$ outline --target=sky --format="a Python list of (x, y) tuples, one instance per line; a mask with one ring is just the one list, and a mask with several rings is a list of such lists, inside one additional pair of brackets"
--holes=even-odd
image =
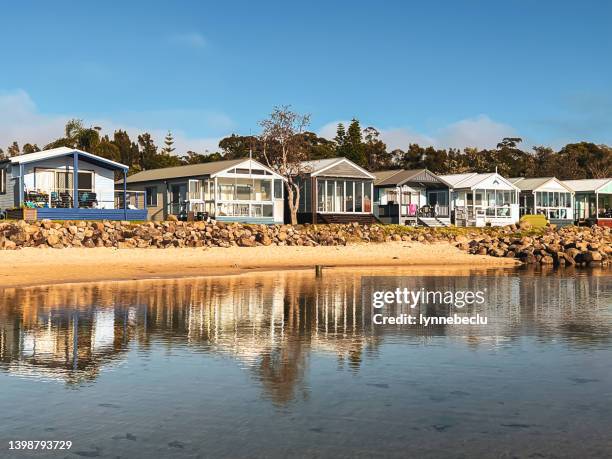
[(170, 129), (176, 138), (177, 153), (216, 151), (219, 139), (232, 133), (246, 135), (259, 133), (258, 121), (266, 117), (275, 106), (289, 104), (294, 111), (311, 114), (310, 130), (332, 139), (338, 122), (358, 118), (363, 126), (375, 126), (390, 148), (405, 148), (411, 143), (441, 147), (492, 147), (505, 136), (522, 136), (525, 149), (539, 144), (557, 148), (575, 140), (612, 144), (612, 2), (583, 0), (579, 2), (553, 1), (345, 1), (175, 1), (35, 2), (3, 2), (0, 32), (0, 148), (4, 148), (15, 140), (43, 145), (61, 136), (66, 120), (77, 117), (109, 134), (121, 127), (133, 136), (148, 130), (159, 142)]

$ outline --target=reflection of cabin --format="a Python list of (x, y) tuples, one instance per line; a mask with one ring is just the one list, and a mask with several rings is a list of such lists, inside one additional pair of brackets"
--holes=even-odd
[(449, 184), (452, 190), (451, 207), (455, 225), (460, 226), (502, 226), (515, 223), (519, 220), (519, 207), (517, 201), (518, 188), (508, 180), (497, 173), (467, 173), (463, 174), (443, 175), (439, 177)]
[(378, 219), (384, 223), (416, 225), (421, 224), (429, 226), (446, 226), (450, 225), (449, 189), (448, 185), (436, 175), (426, 169), (416, 170), (394, 170), (375, 172), (376, 179), (374, 183), (374, 211)]
[(612, 178), (603, 178), (599, 179), (567, 180), (562, 182), (575, 192), (575, 219), (578, 224), (596, 224), (602, 226), (612, 226)]
[(305, 162), (303, 163), (304, 175), (298, 179), (301, 187), (298, 211), (298, 223), (347, 223), (351, 222), (370, 223), (376, 222), (373, 212), (372, 203), (374, 175), (345, 158), (331, 158)]
[(520, 216), (537, 214), (545, 216), (550, 223), (560, 226), (572, 224), (574, 222), (573, 201), (573, 190), (559, 180), (554, 177), (545, 177), (543, 178), (513, 178), (509, 179), (512, 183), (520, 189), (519, 198)]
[(210, 217), (220, 221), (273, 224), (283, 222), (283, 178), (259, 162), (247, 158), (221, 161), (142, 171), (131, 176), (126, 180), (131, 188), (146, 191), (150, 220), (163, 220), (173, 214), (183, 220)]

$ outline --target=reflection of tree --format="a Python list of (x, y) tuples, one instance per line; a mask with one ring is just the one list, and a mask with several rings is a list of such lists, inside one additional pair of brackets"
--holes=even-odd
[[(249, 368), (254, 378), (261, 382), (267, 396), (276, 403), (285, 404), (294, 399), (297, 393), (308, 393), (303, 382), (313, 358), (335, 358), (339, 366), (357, 372), (365, 359), (376, 358), (383, 340), (391, 335), (428, 340), (437, 335), (458, 334), (449, 328), (426, 329), (371, 326), (371, 308), (362, 306), (361, 272), (330, 273), (317, 280), (311, 273), (294, 272), (189, 280), (147, 281), (4, 290), (0, 298), (0, 367), (15, 374), (62, 379), (71, 384), (95, 379), (103, 367), (124, 358), (128, 348), (136, 346), (140, 352), (162, 347), (169, 349), (186, 346), (203, 353), (230, 356)], [(564, 336), (571, 344), (583, 346), (610, 339), (610, 322), (600, 320), (609, 308), (611, 276), (573, 275), (572, 271), (535, 273), (526, 272), (519, 277), (507, 273), (495, 276), (418, 277), (390, 279), (387, 288), (405, 284), (443, 290), (489, 288), (491, 301), (479, 311), (501, 318), (489, 336), (475, 335), (468, 327), (456, 337), (475, 347), (501, 336), (512, 340), (531, 332), (544, 340)]]

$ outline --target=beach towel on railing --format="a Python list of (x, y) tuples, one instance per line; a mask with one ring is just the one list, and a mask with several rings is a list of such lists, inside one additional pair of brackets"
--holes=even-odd
[(408, 207), (408, 215), (411, 216), (415, 216), (417, 211), (417, 207), (416, 204), (409, 204)]

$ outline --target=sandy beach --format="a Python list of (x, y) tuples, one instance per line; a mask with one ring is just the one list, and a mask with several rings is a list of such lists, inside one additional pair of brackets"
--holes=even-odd
[(487, 267), (512, 266), (519, 263), (514, 259), (469, 255), (446, 243), (427, 245), (414, 242), (391, 242), (379, 244), (359, 244), (344, 246), (317, 247), (279, 246), (241, 247), (224, 248), (134, 249), (121, 250), (109, 248), (77, 249), (47, 249), (27, 248), (18, 251), (0, 251), (0, 283), (1, 287), (96, 281), (205, 276), (231, 274), (251, 271), (310, 268), (320, 264), (327, 267), (392, 266), (456, 266)]

